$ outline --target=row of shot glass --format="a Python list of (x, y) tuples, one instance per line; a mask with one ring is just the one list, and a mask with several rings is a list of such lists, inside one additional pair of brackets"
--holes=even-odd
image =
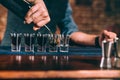
[[(69, 50), (69, 35), (57, 34), (46, 34), (36, 33), (38, 34), (32, 33), (22, 33), (24, 34), (20, 33), (10, 33), (11, 41), (11, 51), (14, 52), (19, 52), (21, 51), (21, 44), (23, 41), (24, 45), (22, 47), (24, 47), (24, 51), (27, 52), (36, 52), (34, 51), (39, 52), (68, 52)], [(36, 51), (35, 49), (36, 46)]]

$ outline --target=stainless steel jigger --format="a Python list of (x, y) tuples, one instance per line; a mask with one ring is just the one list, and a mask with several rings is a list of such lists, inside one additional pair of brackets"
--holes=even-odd
[(115, 53), (114, 66), (116, 68), (120, 68), (120, 39), (118, 38), (116, 38), (114, 43)]
[(102, 68), (105, 69), (103, 68), (107, 69), (112, 68), (111, 57), (112, 46), (113, 42), (108, 41), (104, 40), (102, 42), (102, 56), (100, 66), (100, 68)]

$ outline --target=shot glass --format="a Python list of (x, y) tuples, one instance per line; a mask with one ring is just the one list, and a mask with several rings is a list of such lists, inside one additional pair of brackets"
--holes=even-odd
[(35, 38), (35, 34), (33, 33), (24, 33), (24, 37), (25, 47), (25, 52), (34, 52), (34, 48)]
[(112, 65), (116, 68), (120, 68), (120, 39), (118, 38), (116, 38), (114, 43), (115, 53), (114, 64)]
[(112, 48), (113, 42), (108, 41), (104, 40), (102, 42), (102, 56), (100, 64), (100, 68), (104, 69), (108, 69), (112, 68), (111, 55)]
[(60, 35), (60, 52), (69, 52), (69, 35), (62, 35), (64, 34)]
[(47, 47), (48, 41), (48, 34), (42, 34), (38, 33), (37, 36), (37, 52), (46, 52), (47, 50), (47, 49), (48, 45)]
[(50, 34), (49, 39), (49, 52), (58, 52), (58, 43), (59, 45), (58, 35), (56, 34)]
[(20, 52), (21, 50), (21, 38), (22, 34), (20, 33), (10, 33), (11, 41), (11, 51), (14, 52)]

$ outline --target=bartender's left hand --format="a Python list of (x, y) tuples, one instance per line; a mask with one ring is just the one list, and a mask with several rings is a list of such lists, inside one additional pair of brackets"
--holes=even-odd
[(112, 41), (112, 43), (117, 36), (117, 34), (113, 32), (105, 30), (104, 30), (100, 36), (99, 37), (99, 44), (101, 45), (103, 40), (110, 41)]
[(33, 4), (34, 4), (29, 10), (26, 15), (25, 17), (25, 21), (28, 25), (29, 24), (32, 22), (36, 25), (32, 28), (35, 30), (37, 30), (46, 24), (50, 21), (50, 19), (47, 8), (46, 7), (43, 0), (26, 0), (29, 2)]

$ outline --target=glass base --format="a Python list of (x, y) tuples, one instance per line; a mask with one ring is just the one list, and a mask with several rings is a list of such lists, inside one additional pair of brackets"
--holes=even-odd
[(103, 58), (101, 59), (100, 68), (101, 68), (105, 69), (103, 68), (108, 69), (112, 68), (111, 58)]
[(120, 68), (120, 58), (115, 58), (114, 63), (114, 65), (112, 65), (116, 68)]

